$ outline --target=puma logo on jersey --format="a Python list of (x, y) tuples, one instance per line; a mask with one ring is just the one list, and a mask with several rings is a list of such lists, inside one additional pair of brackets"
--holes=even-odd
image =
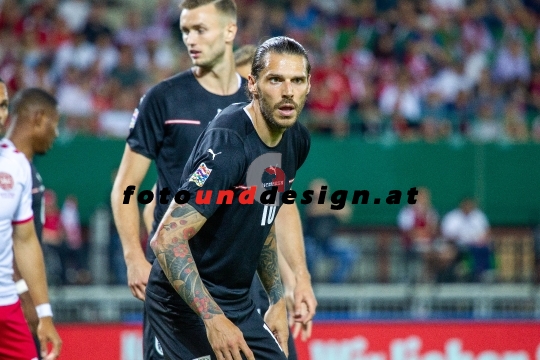
[(210, 149), (212, 148), (208, 149), (208, 152), (212, 154), (213, 158), (212, 156), (212, 160), (214, 160), (216, 156), (222, 153), (223, 152), (214, 153), (212, 149)]

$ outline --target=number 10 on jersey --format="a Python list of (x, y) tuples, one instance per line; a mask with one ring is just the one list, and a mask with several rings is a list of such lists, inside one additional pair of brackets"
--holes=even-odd
[(261, 221), (261, 226), (263, 226), (271, 224), (274, 220), (276, 212), (277, 206), (274, 206), (264, 205), (264, 208)]

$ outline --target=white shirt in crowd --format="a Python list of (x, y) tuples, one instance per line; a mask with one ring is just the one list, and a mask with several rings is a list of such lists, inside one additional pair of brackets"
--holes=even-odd
[(458, 245), (477, 245), (481, 243), (489, 229), (489, 223), (486, 216), (481, 210), (477, 209), (472, 210), (469, 214), (465, 214), (462, 210), (458, 208), (448, 213), (443, 219), (441, 225), (441, 229), (443, 236), (447, 239), (455, 239)]

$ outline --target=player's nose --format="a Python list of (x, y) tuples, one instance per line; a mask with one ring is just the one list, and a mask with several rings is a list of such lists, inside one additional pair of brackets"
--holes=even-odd
[(293, 95), (293, 87), (291, 81), (288, 80), (283, 82), (283, 86), (282, 93), (283, 97), (292, 97)]

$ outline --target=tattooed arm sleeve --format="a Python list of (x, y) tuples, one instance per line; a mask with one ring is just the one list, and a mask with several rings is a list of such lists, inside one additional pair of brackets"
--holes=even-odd
[(164, 216), (160, 225), (150, 244), (166, 276), (176, 291), (189, 306), (203, 319), (209, 319), (216, 315), (223, 313), (211, 296), (202, 281), (192, 255), (189, 245), (189, 240), (199, 231), (207, 219), (189, 204), (177, 204), (173, 202)]
[(269, 297), (270, 305), (274, 304), (282, 298), (284, 292), (279, 271), (275, 230), (275, 225), (273, 225), (267, 238), (263, 246), (257, 270), (262, 283)]

